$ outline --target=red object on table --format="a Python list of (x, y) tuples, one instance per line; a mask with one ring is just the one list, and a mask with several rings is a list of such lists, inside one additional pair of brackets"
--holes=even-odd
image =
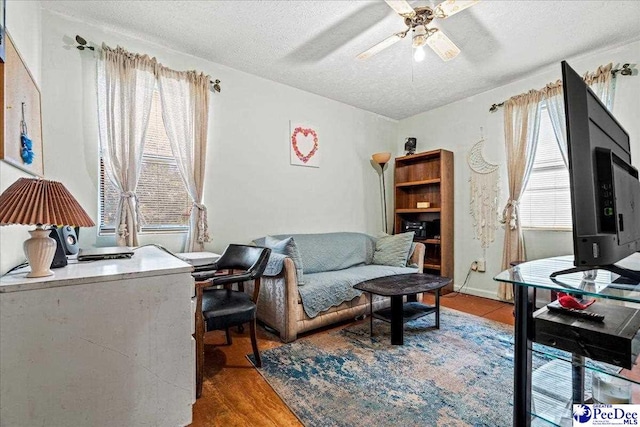
[(569, 295), (565, 293), (559, 292), (557, 300), (562, 307), (582, 310), (587, 308), (595, 302), (595, 298), (585, 303), (579, 302), (576, 298)]

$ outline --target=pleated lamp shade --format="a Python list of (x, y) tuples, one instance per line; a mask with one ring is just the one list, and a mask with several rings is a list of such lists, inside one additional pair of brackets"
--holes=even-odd
[(45, 229), (43, 225), (65, 225), (86, 227), (95, 226), (94, 222), (64, 186), (59, 182), (33, 178), (20, 178), (0, 195), (0, 225), (20, 224), (25, 225), (37, 225), (36, 229), (28, 232), (33, 236), (24, 242), (25, 254), (32, 270), (26, 277), (42, 277), (52, 275), (50, 268), (56, 249), (56, 241), (48, 236), (50, 231)]
[(93, 221), (62, 183), (54, 181), (32, 178), (20, 178), (0, 195), (0, 225), (20, 224), (25, 225), (67, 225), (85, 227), (90, 227), (95, 225)]

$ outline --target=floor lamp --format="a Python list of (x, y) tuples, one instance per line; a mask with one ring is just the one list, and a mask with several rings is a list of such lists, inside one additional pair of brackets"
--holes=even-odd
[(380, 166), (381, 172), (382, 197), (383, 207), (382, 211), (383, 213), (383, 221), (384, 229), (385, 233), (388, 233), (387, 211), (386, 206), (386, 193), (384, 175), (384, 168), (386, 164), (391, 159), (391, 153), (387, 152), (382, 152), (380, 153), (376, 153), (372, 155), (372, 160)]

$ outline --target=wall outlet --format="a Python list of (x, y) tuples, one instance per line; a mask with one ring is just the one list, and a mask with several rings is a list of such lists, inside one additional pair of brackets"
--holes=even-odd
[(477, 271), (480, 272), (486, 272), (486, 262), (484, 258), (480, 258), (476, 261), (477, 267)]
[(473, 271), (477, 271), (478, 269), (478, 265), (477, 261), (473, 261), (471, 264), (470, 269)]

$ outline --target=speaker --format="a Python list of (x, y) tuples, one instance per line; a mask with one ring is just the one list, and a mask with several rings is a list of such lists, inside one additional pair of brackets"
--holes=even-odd
[(407, 155), (415, 153), (417, 144), (417, 138), (413, 137), (407, 137), (405, 143), (404, 148), (406, 152)]
[(75, 255), (79, 253), (78, 239), (77, 235), (78, 233), (75, 229), (70, 226), (66, 225), (58, 229), (58, 233), (62, 242), (63, 247), (66, 255)]
[(429, 238), (434, 238), (439, 239), (440, 237), (440, 219), (434, 219), (436, 220), (428, 221), (426, 223), (426, 237)]
[(67, 264), (67, 259), (64, 247), (60, 236), (58, 227), (52, 227), (49, 237), (53, 238), (57, 243), (55, 254), (52, 263), (50, 267), (52, 269), (65, 267)]

